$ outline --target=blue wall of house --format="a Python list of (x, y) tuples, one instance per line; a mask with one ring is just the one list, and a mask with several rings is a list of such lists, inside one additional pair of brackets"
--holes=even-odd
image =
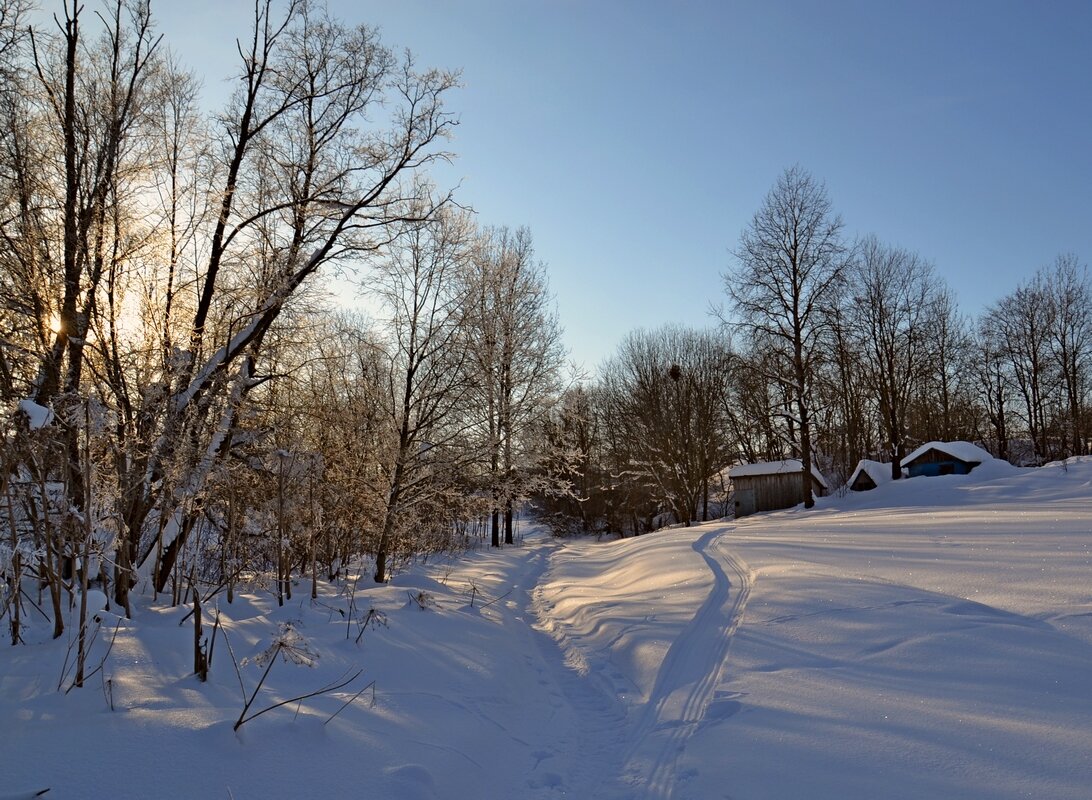
[(954, 459), (949, 461), (931, 462), (919, 462), (908, 465), (909, 477), (927, 476), (932, 477), (950, 474), (961, 475), (968, 474), (972, 467), (968, 463)]

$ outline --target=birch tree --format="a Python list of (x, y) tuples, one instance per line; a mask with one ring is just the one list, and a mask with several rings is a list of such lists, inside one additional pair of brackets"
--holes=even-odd
[(564, 358), (560, 327), (549, 291), (544, 264), (535, 259), (531, 233), (523, 227), (514, 232), (503, 228), (484, 230), (468, 273), (470, 310), (465, 320), (473, 348), (474, 413), (485, 460), (485, 481), (492, 503), (490, 518), (492, 546), (500, 546), (502, 514), (504, 543), (512, 544), (514, 503), (531, 490), (525, 483), (531, 475), (527, 445), (534, 426), (544, 418), (548, 400), (558, 390)]
[(444, 213), (425, 224), (414, 225), (402, 242), (379, 266), (380, 295), (390, 315), (388, 321), (391, 359), (388, 366), (389, 422), (393, 451), (383, 467), (387, 478), (387, 496), (376, 554), (374, 579), (379, 584), (386, 580), (388, 559), (399, 529), (431, 524), (409, 512), (414, 505), (427, 507), (428, 496), (442, 488), (445, 474), (468, 457), (465, 452), (456, 453), (463, 431), (458, 412), (467, 393), (466, 355), (470, 344), (462, 321), (467, 309), (467, 284), (458, 279), (468, 266), (473, 230), (468, 216)]
[[(186, 541), (210, 477), (233, 446), (240, 415), (251, 394), (274, 377), (262, 359), (267, 340), (307, 284), (345, 258), (365, 259), (389, 242), (405, 223), (427, 219), (448, 197), (427, 191), (421, 177), (433, 161), (449, 157), (441, 145), (455, 123), (444, 103), (457, 78), (449, 72), (418, 69), (413, 60), (384, 47), (374, 29), (334, 21), (316, 4), (291, 0), (279, 14), (270, 0), (256, 0), (250, 35), (238, 41), (237, 91), (225, 111), (207, 124), (196, 120), (184, 79), (172, 80), (147, 2), (117, 0), (96, 16), (75, 2), (65, 2), (56, 31), (35, 28), (29, 45), (16, 57), (17, 105), (4, 122), (5, 216), (0, 220), (1, 264), (20, 291), (10, 295), (20, 326), (14, 342), (21, 363), (6, 371), (13, 391), (58, 411), (55, 432), (65, 443), (71, 508), (83, 509), (77, 427), (65, 409), (99, 393), (115, 419), (120, 447), (115, 450), (121, 530), (117, 541), (115, 595), (124, 607), (137, 564), (156, 554), (159, 589)], [(164, 300), (144, 316), (156, 333), (128, 343), (117, 336), (127, 289)], [(167, 264), (164, 271), (136, 280), (140, 265)]]
[(118, 1), (92, 17), (92, 33), (84, 33), (88, 15), (79, 3), (64, 3), (53, 28), (30, 26), (24, 47), (6, 72), (3, 168), (9, 212), (0, 217), (0, 263), (11, 291), (3, 303), (17, 321), (5, 343), (18, 356), (19, 367), (4, 370), (11, 392), (55, 412), (49, 429), (56, 444), (44, 451), (55, 455), (39, 463), (43, 478), (65, 486), (67, 512), (61, 524), (72, 542), (93, 509), (88, 493), (91, 487), (81, 455), (80, 434), (95, 387), (87, 383), (93, 340), (118, 293), (119, 261), (131, 253), (141, 236), (130, 210), (149, 171), (142, 157), (147, 108), (156, 102), (150, 87), (158, 46), (147, 3)]
[[(293, 4), (283, 19), (273, 19), (269, 4), (257, 7), (253, 32), (244, 53), (241, 90), (224, 122), (222, 199), (209, 242), (187, 349), (172, 377), (163, 425), (151, 461), (168, 458), (179, 433), (212, 419), (203, 453), (185, 478), (184, 493), (199, 492), (208, 468), (227, 448), (239, 405), (262, 378), (255, 373), (255, 358), (264, 337), (294, 292), (326, 263), (346, 254), (367, 254), (385, 244), (399, 223), (428, 216), (432, 207), (420, 202), (421, 188), (412, 175), (445, 153), (432, 149), (454, 122), (443, 107), (443, 97), (456, 81), (450, 73), (417, 71), (409, 58), (400, 61), (380, 45), (375, 30), (363, 27), (348, 29), (300, 4)], [(209, 316), (225, 265), (250, 249), (257, 233), (270, 256), (269, 284), (216, 343), (209, 343)], [(380, 102), (389, 104), (392, 129), (370, 133), (357, 128)], [(149, 480), (142, 480), (143, 492), (131, 521), (137, 524), (155, 500)], [(176, 536), (164, 551), (168, 561), (181, 542)]]

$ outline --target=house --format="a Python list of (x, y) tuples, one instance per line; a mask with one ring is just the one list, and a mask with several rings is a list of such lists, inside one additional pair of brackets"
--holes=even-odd
[[(728, 473), (733, 485), (735, 514), (737, 518), (759, 512), (791, 508), (803, 501), (803, 476), (801, 460), (792, 459), (783, 461), (738, 465), (731, 468)], [(810, 477), (813, 495), (821, 497), (829, 493), (829, 486), (820, 472), (813, 465)]]
[(984, 449), (965, 441), (947, 442), (937, 442), (933, 441), (922, 445), (902, 460), (901, 465), (911, 478), (922, 476), (959, 475), (966, 474), (983, 462), (993, 460), (993, 456)]
[(858, 464), (847, 484), (851, 491), (865, 491), (873, 489), (892, 480), (891, 464), (862, 459)]

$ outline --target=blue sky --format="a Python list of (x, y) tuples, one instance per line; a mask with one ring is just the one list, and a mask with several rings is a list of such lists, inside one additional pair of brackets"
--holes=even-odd
[[(850, 236), (868, 233), (923, 254), (953, 286), (964, 312), (975, 314), (1064, 251), (1092, 261), (1092, 2), (1067, 2), (640, 2), (613, 0), (341, 0), (330, 5), (343, 20), (379, 25), (387, 45), (412, 49), (420, 64), (462, 70), (464, 86), (450, 101), (462, 120), (453, 146), (460, 159), (440, 180), (461, 183), (460, 198), (478, 211), (484, 224), (531, 227), (539, 257), (546, 262), (573, 358), (592, 370), (630, 330), (673, 322), (708, 326), (708, 305), (718, 302), (737, 238), (781, 170), (798, 163), (824, 181)], [(184, 61), (204, 70), (207, 88), (214, 93), (231, 65), (234, 36), (247, 30), (248, 0), (161, 2), (157, 8), (163, 30)]]

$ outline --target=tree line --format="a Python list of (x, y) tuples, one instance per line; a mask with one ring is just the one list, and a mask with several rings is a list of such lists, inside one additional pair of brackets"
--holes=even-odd
[[(739, 238), (733, 269), (722, 276), (726, 303), (716, 309), (719, 325), (711, 329), (666, 328), (631, 333), (591, 383), (570, 390), (545, 424), (543, 436), (554, 454), (549, 470), (570, 489), (538, 498), (558, 529), (638, 534), (666, 524), (686, 524), (724, 513), (726, 467), (734, 464), (799, 458), (806, 474), (813, 464), (840, 486), (862, 457), (891, 463), (896, 480), (901, 460), (917, 445), (933, 440), (979, 442), (998, 457), (1026, 466), (1088, 453), (1092, 442), (1092, 281), (1075, 255), (1063, 254), (975, 317), (964, 315), (936, 267), (920, 254), (869, 235), (851, 242), (823, 184), (797, 165), (782, 173)], [(813, 505), (810, 482), (803, 481), (805, 506)]]
[[(1089, 452), (1092, 297), (1087, 272), (1075, 256), (1062, 256), (973, 320), (960, 312), (953, 296), (926, 258), (873, 237), (850, 241), (823, 185), (798, 166), (784, 172), (740, 236), (717, 327), (632, 332), (592, 380), (566, 388), (561, 332), (545, 272), (528, 230), (484, 226), (430, 177), (430, 166), (449, 159), (457, 74), (424, 68), (386, 46), (372, 27), (344, 25), (314, 2), (257, 0), (250, 32), (239, 40), (233, 96), (217, 113), (203, 111), (198, 82), (167, 49), (146, 0), (108, 0), (96, 13), (71, 0), (43, 24), (23, 0), (0, 0), (0, 401), (6, 412), (0, 438), (0, 613), (17, 643), (30, 620), (46, 619), (59, 637), (79, 600), (78, 631), (91, 583), (130, 615), (134, 586), (169, 604), (258, 582), (286, 601), (302, 579), (335, 579), (363, 559), (380, 583), (405, 559), (486, 539), (494, 547), (516, 541), (516, 509), (530, 497), (557, 529), (629, 534), (724, 514), (728, 464), (793, 457), (842, 480), (861, 456), (896, 462), (917, 443), (934, 439), (978, 441), (1001, 457), (1028, 464)], [(337, 311), (328, 295), (347, 286), (368, 298), (371, 313)]]
[[(95, 583), (129, 616), (136, 585), (167, 603), (260, 580), (285, 601), (301, 577), (335, 579), (351, 561), (367, 557), (381, 583), (400, 560), (487, 536), (493, 545), (514, 541), (514, 507), (546, 478), (531, 467), (530, 442), (562, 377), (564, 354), (547, 277), (528, 230), (483, 226), (430, 178), (430, 166), (453, 157), (448, 147), (457, 120), (448, 105), (458, 74), (422, 67), (382, 43), (375, 28), (342, 24), (315, 2), (257, 0), (250, 32), (240, 38), (231, 99), (216, 113), (203, 111), (197, 78), (176, 62), (145, 0), (107, 0), (97, 12), (70, 0), (43, 23), (23, 0), (0, 0), (0, 403), (6, 411), (0, 444), (0, 582), (12, 643), (20, 641), (32, 604), (61, 636), (71, 608)], [(371, 313), (339, 311), (333, 291), (361, 292)]]

